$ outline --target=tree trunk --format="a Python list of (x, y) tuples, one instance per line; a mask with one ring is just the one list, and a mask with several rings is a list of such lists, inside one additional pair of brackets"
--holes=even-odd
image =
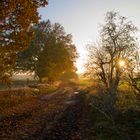
[(42, 77), (39, 77), (39, 82), (42, 83), (43, 82)]
[(110, 85), (109, 91), (110, 101), (112, 106), (115, 106), (117, 98), (118, 87), (120, 79), (119, 81), (119, 77), (116, 77), (115, 81)]

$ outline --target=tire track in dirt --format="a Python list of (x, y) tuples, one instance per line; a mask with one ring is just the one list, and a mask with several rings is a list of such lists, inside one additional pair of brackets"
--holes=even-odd
[[(35, 103), (31, 102), (26, 106), (29, 106), (33, 103), (32, 107), (22, 112), (18, 112), (17, 114), (6, 116), (1, 120), (0, 121), (0, 140), (83, 140), (83, 130), (85, 126), (81, 126), (81, 121), (83, 124), (83, 119), (86, 107), (85, 102), (85, 96), (79, 92), (74, 92), (75, 90), (74, 88), (68, 87), (67, 88), (63, 88), (54, 93), (48, 94), (43, 95), (36, 99)], [(25, 107), (25, 106), (21, 106), (21, 107)]]

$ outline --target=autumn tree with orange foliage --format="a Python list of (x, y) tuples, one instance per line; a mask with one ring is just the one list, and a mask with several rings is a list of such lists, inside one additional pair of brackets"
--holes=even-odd
[(15, 62), (17, 55), (17, 53), (22, 51), (26, 48), (27, 48), (32, 37), (33, 33), (29, 30), (32, 25), (33, 24), (38, 23), (38, 22), (40, 18), (37, 10), (38, 10), (39, 7), (45, 6), (48, 4), (47, 0), (1, 0), (0, 3), (0, 79), (4, 76), (5, 72), (7, 75), (7, 73), (11, 75)]

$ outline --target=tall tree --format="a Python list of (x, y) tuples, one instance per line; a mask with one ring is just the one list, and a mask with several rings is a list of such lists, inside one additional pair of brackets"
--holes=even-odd
[(0, 3), (0, 77), (6, 72), (10, 73), (14, 65), (16, 58), (18, 52), (22, 51), (26, 48), (27, 48), (32, 36), (32, 33), (30, 29), (31, 25), (36, 23), (38, 22), (40, 17), (39, 18), (38, 11), (37, 11), (39, 7), (47, 5), (47, 0), (1, 0)]
[(89, 69), (95, 71), (98, 76), (104, 84), (113, 102), (115, 102), (116, 99), (118, 86), (121, 79), (122, 74), (125, 72), (128, 67), (134, 60), (134, 56), (137, 56), (137, 48), (136, 37), (135, 39), (134, 34), (137, 30), (137, 29), (133, 24), (132, 22), (127, 20), (128, 19), (124, 17), (115, 12), (107, 12), (105, 20), (105, 24), (102, 26), (101, 33), (100, 35), (101, 39), (99, 43), (90, 47), (89, 50), (89, 64), (88, 62)]
[[(67, 70), (74, 69), (74, 63), (77, 56), (76, 49), (74, 45), (72, 43), (72, 37), (70, 34), (66, 34), (63, 27), (59, 23), (51, 24), (50, 21), (46, 21), (48, 22), (42, 22), (37, 25), (33, 27), (35, 33), (30, 45), (30, 47), (25, 51), (19, 55), (19, 58), (17, 63), (17, 67), (18, 69), (34, 71), (37, 76), (38, 76), (40, 80), (45, 77), (49, 80), (47, 81), (53, 81), (57, 79), (61, 74)], [(30, 60), (30, 61), (27, 60), (31, 59)]]

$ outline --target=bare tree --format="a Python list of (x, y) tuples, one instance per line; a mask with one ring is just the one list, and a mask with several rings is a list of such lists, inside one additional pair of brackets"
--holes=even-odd
[(126, 71), (128, 66), (134, 61), (134, 56), (138, 55), (137, 54), (136, 52), (137, 48), (136, 38), (135, 38), (134, 34), (137, 30), (137, 29), (131, 21), (128, 21), (128, 19), (122, 16), (121, 16), (116, 12), (107, 12), (105, 19), (105, 23), (102, 27), (100, 35), (100, 41), (97, 43), (89, 47), (89, 60), (87, 64), (88, 69), (91, 74), (96, 73), (99, 79), (103, 82), (105, 86), (107, 91), (112, 99), (112, 103), (114, 104), (116, 100), (118, 86), (122, 76)]

